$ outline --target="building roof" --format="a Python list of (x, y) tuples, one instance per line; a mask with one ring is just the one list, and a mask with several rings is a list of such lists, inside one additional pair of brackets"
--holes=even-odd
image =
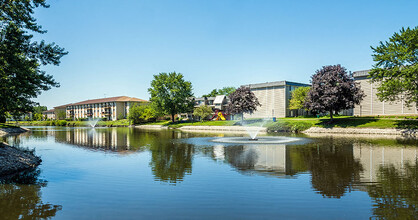
[(283, 86), (287, 85), (298, 86), (311, 86), (308, 84), (301, 83), (286, 81), (274, 81), (276, 82), (271, 82), (261, 83), (245, 85), (243, 86), (247, 86), (251, 88), (261, 88), (277, 86)]
[(54, 109), (49, 109), (51, 110), (43, 111), (43, 113), (54, 113)]
[(365, 77), (369, 76), (369, 74), (370, 70), (363, 70), (359, 71), (354, 71), (353, 73), (353, 77)]
[(222, 104), (224, 99), (225, 99), (226, 96), (224, 95), (219, 95), (215, 97), (214, 104)]
[(75, 105), (92, 104), (108, 102), (147, 102), (149, 101), (137, 98), (125, 96), (120, 96), (116, 97), (113, 97), (97, 99), (86, 100), (84, 101), (71, 104), (71, 105)]
[(95, 99), (87, 100), (79, 102), (55, 107), (56, 108), (61, 108), (69, 106), (79, 105), (88, 104), (93, 104), (109, 102), (149, 102), (149, 101), (133, 97), (123, 96), (119, 96), (115, 97), (111, 97), (107, 98)]
[(63, 105), (54, 107), (54, 109), (59, 108), (67, 108), (65, 107), (69, 106), (73, 104), (67, 104)]

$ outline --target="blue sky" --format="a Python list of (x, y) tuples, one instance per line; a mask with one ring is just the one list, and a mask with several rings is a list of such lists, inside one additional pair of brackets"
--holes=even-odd
[(369, 69), (373, 64), (370, 46), (374, 46), (387, 39), (403, 27), (416, 27), (418, 19), (418, 1), (307, 1), (227, 0), (177, 1), (99, 0), (57, 0), (48, 2), (52, 6), (47, 9), (38, 9), (35, 14), (39, 23), (49, 32), (39, 37), (50, 42), (55, 42), (70, 52), (63, 58), (60, 67), (50, 66), (43, 68), (59, 82), (62, 86), (42, 93), (36, 100), (49, 108), (59, 105), (90, 99), (124, 95), (147, 99), (149, 95), (147, 90), (155, 73), (176, 71), (184, 74), (185, 79), (192, 82), (196, 97), (209, 93), (212, 89), (254, 83), (268, 82), (284, 80), (308, 83), (312, 74), (324, 65), (341, 64), (351, 71)]

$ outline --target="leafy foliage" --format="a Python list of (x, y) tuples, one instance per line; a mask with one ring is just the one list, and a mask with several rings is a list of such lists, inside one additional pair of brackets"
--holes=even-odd
[(134, 104), (130, 109), (129, 111), (128, 118), (130, 120), (135, 124), (143, 123), (143, 122), (151, 120), (156, 118), (157, 115), (155, 109), (153, 109), (153, 107), (149, 105), (140, 105)]
[(207, 105), (202, 105), (200, 106), (196, 108), (195, 107), (193, 114), (196, 116), (200, 117), (201, 121), (203, 122), (204, 119), (209, 116), (213, 113), (213, 111), (211, 107)]
[(213, 89), (209, 94), (205, 95), (202, 96), (205, 97), (213, 97), (219, 95), (226, 95), (228, 96), (236, 90), (236, 88), (234, 87), (224, 87), (221, 89)]
[(57, 110), (55, 111), (56, 117), (56, 119), (60, 120), (64, 120), (66, 117), (66, 111), (64, 110)]
[(291, 94), (291, 98), (289, 104), (289, 109), (296, 110), (305, 108), (305, 104), (308, 92), (309, 92), (310, 88), (311, 87), (297, 87)]
[(50, 64), (59, 65), (61, 57), (67, 54), (63, 49), (53, 43), (49, 44), (43, 41), (38, 42), (32, 41), (33, 35), (27, 33), (31, 31), (41, 34), (46, 32), (40, 26), (36, 24), (36, 19), (33, 17), (34, 9), (40, 6), (44, 7), (48, 7), (44, 0), (29, 0), (25, 1), (1, 1), (0, 6), (0, 23), (1, 27), (0, 32), (0, 97), (0, 121), (5, 121), (5, 112), (9, 112), (13, 115), (23, 112), (31, 111), (35, 103), (32, 99), (37, 97), (42, 91), (48, 90), (52, 87), (58, 87), (59, 85), (53, 78), (40, 68)]
[(371, 47), (373, 51), (373, 60), (376, 62), (369, 74), (373, 82), (377, 82), (381, 85), (377, 89), (377, 95), (381, 101), (391, 101), (391, 102), (403, 99), (407, 105), (418, 102), (418, 26), (412, 29), (408, 28), (406, 29), (402, 28), (399, 33), (395, 33), (387, 42), (380, 42), (380, 45), (376, 47)]
[(249, 87), (242, 86), (229, 95), (230, 102), (227, 107), (227, 110), (228, 114), (231, 114), (252, 113), (257, 110), (257, 106), (261, 106), (261, 105), (258, 100), (254, 93), (251, 91)]
[(178, 113), (187, 112), (192, 111), (193, 107), (193, 101), (189, 98), (193, 96), (192, 89), (192, 85), (190, 81), (185, 81), (181, 73), (172, 72), (170, 73), (159, 73), (158, 75), (154, 75), (154, 79), (151, 83), (151, 87), (148, 90), (151, 96), (150, 100), (159, 112), (166, 114), (172, 115), (172, 120), (174, 123), (174, 115)]
[(348, 75), (345, 68), (338, 64), (336, 65), (325, 66), (318, 70), (316, 72), (312, 77), (312, 87), (308, 93), (307, 100), (305, 103), (305, 107), (315, 112), (321, 113), (329, 111), (330, 113), (331, 121), (333, 118), (333, 111), (340, 111), (346, 109), (353, 108), (355, 104), (359, 104), (365, 95), (357, 83), (355, 83), (353, 77)]

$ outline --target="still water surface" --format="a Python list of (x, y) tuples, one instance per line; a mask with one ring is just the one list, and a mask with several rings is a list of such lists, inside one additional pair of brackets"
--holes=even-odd
[(83, 219), (271, 219), (365, 219), (373, 218), (406, 219), (418, 218), (418, 179), (417, 156), (418, 144), (415, 140), (351, 138), (310, 138), (308, 142), (301, 144), (255, 145), (235, 145), (210, 142), (214, 137), (223, 136), (218, 134), (185, 133), (174, 131), (146, 131), (133, 128), (92, 128), (33, 127), (32, 132), (4, 139), (11, 145), (32, 149), (43, 159), (42, 165), (37, 169), (0, 184), (0, 219), (32, 218)]

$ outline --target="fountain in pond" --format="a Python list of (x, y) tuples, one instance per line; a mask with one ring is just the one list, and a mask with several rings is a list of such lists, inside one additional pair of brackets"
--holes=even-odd
[(93, 128), (94, 128), (100, 119), (101, 118), (93, 118), (95, 119), (91, 118), (88, 120), (88, 124)]
[[(254, 123), (254, 121), (243, 121), (241, 125), (244, 126), (250, 138), (246, 137), (226, 137), (216, 138), (211, 141), (214, 142), (221, 143), (236, 144), (281, 144), (295, 142), (304, 142), (307, 140), (303, 138), (288, 137), (284, 136), (264, 136), (258, 137), (258, 135), (263, 128), (266, 123), (271, 119), (269, 117), (264, 119), (258, 120)], [(250, 124), (256, 124), (257, 125), (252, 126)]]
[(270, 118), (264, 118), (266, 119), (261, 119), (261, 121), (257, 120), (256, 124), (258, 122), (260, 123), (256, 126), (248, 126), (252, 123), (250, 122), (255, 122), (253, 121), (243, 121), (241, 122), (241, 126), (245, 126), (244, 127), (249, 135), (250, 137), (249, 141), (258, 141), (257, 136), (262, 129), (263, 129), (266, 122), (269, 121)]

